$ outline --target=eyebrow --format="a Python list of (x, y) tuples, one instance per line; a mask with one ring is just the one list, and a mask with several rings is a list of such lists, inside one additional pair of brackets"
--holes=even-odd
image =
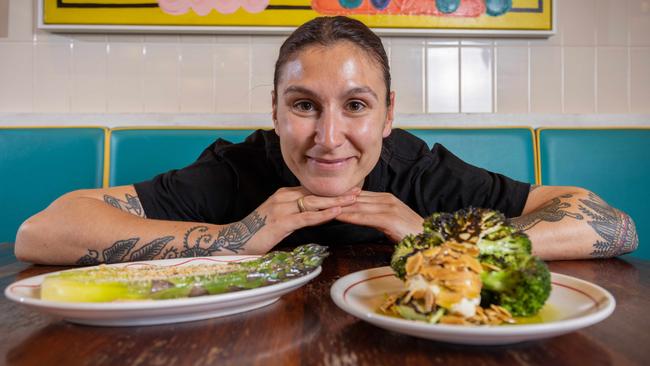
[[(300, 86), (288, 86), (282, 95), (286, 95), (292, 93), (300, 93), (308, 95), (315, 98), (319, 96), (317, 93), (307, 88)], [(347, 97), (351, 95), (360, 94), (371, 94), (374, 98), (378, 100), (377, 94), (370, 88), (365, 86), (363, 87), (356, 87), (349, 90), (343, 96)]]
[(309, 89), (299, 86), (290, 86), (284, 90), (283, 96), (292, 93), (297, 93), (306, 94), (312, 97), (317, 97), (317, 94)]
[(377, 95), (371, 88), (367, 87), (359, 87), (348, 90), (345, 94), (346, 97), (351, 95), (358, 94), (371, 94), (374, 98), (378, 100), (378, 96)]

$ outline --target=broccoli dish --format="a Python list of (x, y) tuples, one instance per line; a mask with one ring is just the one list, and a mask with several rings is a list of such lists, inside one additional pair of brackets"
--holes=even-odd
[(526, 317), (536, 315), (549, 297), (551, 289), (550, 273), (545, 263), (531, 253), (531, 242), (527, 235), (515, 229), (499, 211), (471, 207), (452, 213), (435, 213), (424, 220), (423, 233), (407, 236), (396, 245), (391, 261), (391, 266), (397, 277), (405, 282), (406, 290), (401, 294), (389, 296), (380, 308), (380, 312), (408, 319), (445, 324), (480, 325), (495, 325), (516, 322), (515, 317)]

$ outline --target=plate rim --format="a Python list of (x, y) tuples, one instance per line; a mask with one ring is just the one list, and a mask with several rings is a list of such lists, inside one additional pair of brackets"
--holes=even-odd
[(552, 278), (578, 282), (583, 285), (591, 287), (601, 292), (604, 296), (605, 300), (600, 303), (582, 291), (576, 290), (590, 298), (597, 307), (603, 306), (592, 313), (587, 315), (545, 323), (496, 326), (485, 325), (477, 326), (464, 326), (440, 324), (430, 324), (420, 321), (396, 318), (374, 312), (368, 312), (354, 307), (346, 302), (344, 295), (350, 288), (366, 280), (358, 280), (351, 284), (347, 283), (353, 278), (373, 271), (382, 274), (373, 276), (372, 278), (388, 276), (393, 273), (389, 265), (357, 271), (340, 278), (331, 286), (330, 295), (338, 307), (360, 319), (395, 330), (406, 327), (419, 331), (439, 331), (449, 335), (465, 335), (469, 334), (479, 336), (495, 335), (500, 336), (533, 335), (577, 329), (587, 327), (605, 319), (614, 311), (616, 304), (615, 298), (607, 290), (596, 284), (568, 275), (551, 272)]
[[(187, 298), (156, 300), (139, 300), (119, 302), (69, 302), (45, 300), (22, 296), (14, 292), (16, 287), (30, 287), (39, 286), (46, 276), (75, 270), (95, 268), (99, 266), (89, 266), (62, 270), (29, 277), (13, 282), (6, 287), (4, 293), (5, 297), (14, 302), (36, 308), (47, 310), (47, 309), (89, 311), (111, 311), (116, 312), (142, 310), (154, 310), (172, 308), (182, 306), (198, 306), (208, 304), (226, 304), (231, 301), (240, 301), (253, 297), (262, 296), (292, 288), (299, 285), (310, 281), (321, 273), (323, 266), (319, 266), (310, 272), (302, 276), (286, 281), (256, 288), (225, 293)], [(105, 264), (110, 267), (122, 267), (138, 265), (154, 265), (181, 262), (175, 265), (186, 265), (194, 261), (203, 260), (223, 262), (230, 262), (258, 258), (260, 255), (237, 255), (235, 256), (222, 256), (183, 258), (163, 259), (159, 260)]]

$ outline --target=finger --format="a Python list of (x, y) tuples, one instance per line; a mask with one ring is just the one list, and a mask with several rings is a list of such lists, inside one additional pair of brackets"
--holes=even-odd
[(304, 227), (318, 225), (333, 220), (336, 216), (340, 214), (340, 207), (333, 207), (319, 211), (312, 211), (294, 214), (287, 217), (283, 222), (286, 231), (291, 232)]
[(342, 209), (342, 213), (355, 213), (374, 214), (390, 212), (392, 205), (388, 203), (376, 202), (360, 202), (356, 201), (353, 205), (343, 206)]
[(359, 194), (359, 196), (370, 197), (376, 197), (389, 196), (393, 196), (392, 194), (384, 192), (377, 192), (371, 191), (361, 190)]
[(366, 213), (358, 212), (342, 212), (336, 216), (337, 220), (348, 223), (363, 226), (371, 227), (382, 230), (382, 226), (380, 223), (385, 222), (387, 218), (381, 214), (374, 214), (370, 215)]
[(306, 211), (316, 211), (339, 206), (348, 206), (354, 204), (356, 197), (355, 195), (348, 195), (333, 197), (326, 197), (310, 195), (303, 198), (303, 203)]
[(399, 241), (405, 236), (409, 234), (414, 234), (420, 232), (422, 226), (415, 223), (408, 223), (398, 222), (394, 216), (389, 214), (375, 214), (369, 215), (364, 213), (355, 212), (351, 213), (342, 213), (336, 217), (337, 220), (351, 224), (370, 227), (374, 228), (384, 233), (391, 240), (395, 242)]
[[(301, 186), (295, 187), (285, 187), (278, 189), (275, 194), (277, 202), (283, 202), (296, 201), (301, 197), (305, 197), (309, 196), (327, 199), (335, 198), (340, 197), (357, 196), (362, 190), (358, 187), (354, 187), (345, 192), (339, 196), (333, 197), (329, 197), (314, 195), (308, 190)], [(320, 205), (317, 203), (315, 203), (315, 209), (319, 209), (331, 207), (334, 205)], [(347, 202), (347, 199), (342, 200)]]
[(393, 195), (388, 193), (370, 192), (362, 191), (357, 197), (357, 202), (368, 202), (389, 203), (402, 202)]

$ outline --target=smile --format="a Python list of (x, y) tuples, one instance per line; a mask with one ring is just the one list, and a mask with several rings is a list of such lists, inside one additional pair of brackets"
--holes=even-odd
[(340, 169), (346, 166), (348, 162), (352, 160), (352, 157), (336, 159), (327, 159), (311, 157), (307, 156), (308, 163), (314, 167), (318, 169), (331, 170), (335, 170)]

